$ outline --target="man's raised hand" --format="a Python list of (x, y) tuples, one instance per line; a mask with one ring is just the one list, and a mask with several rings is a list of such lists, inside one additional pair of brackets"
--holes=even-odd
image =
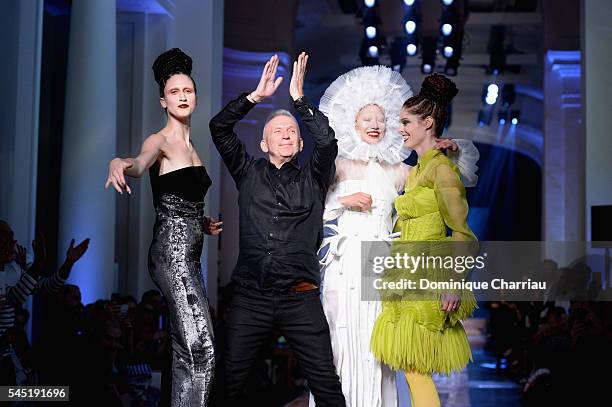
[(293, 71), (291, 80), (290, 85), (290, 94), (293, 100), (297, 100), (303, 96), (303, 90), (304, 80), (308, 58), (308, 55), (303, 51), (298, 57), (297, 61), (294, 61), (293, 66)]
[(257, 103), (266, 98), (272, 96), (280, 85), (283, 79), (282, 77), (276, 77), (279, 60), (278, 56), (274, 54), (265, 65), (258, 85), (255, 91), (254, 91), (249, 95), (252, 100)]

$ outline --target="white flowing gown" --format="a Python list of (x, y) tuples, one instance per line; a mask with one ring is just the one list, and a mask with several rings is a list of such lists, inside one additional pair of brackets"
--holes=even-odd
[[(326, 236), (319, 252), (323, 267), (322, 290), (322, 303), (329, 325), (335, 366), (341, 382), (347, 405), (353, 407), (397, 407), (397, 396), (395, 372), (375, 359), (370, 350), (370, 341), (373, 325), (381, 311), (381, 301), (361, 301), (361, 242), (380, 240), (393, 232), (393, 203), (403, 185), (410, 167), (402, 163), (394, 165), (382, 164), (373, 159), (368, 162), (338, 159), (335, 185), (327, 196), (324, 217)], [(359, 192), (364, 192), (372, 196), (372, 211), (359, 211), (346, 209), (338, 201), (339, 197), (350, 195)], [(310, 407), (315, 405), (311, 395)]]

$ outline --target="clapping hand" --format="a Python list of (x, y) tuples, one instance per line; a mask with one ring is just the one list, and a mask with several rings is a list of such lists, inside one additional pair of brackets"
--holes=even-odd
[(279, 62), (278, 56), (274, 54), (265, 65), (258, 85), (255, 91), (250, 94), (250, 98), (257, 103), (264, 99), (273, 95), (280, 85), (283, 79), (282, 77), (276, 77), (276, 74)]
[(16, 246), (15, 262), (19, 265), (22, 270), (26, 270), (27, 266), (27, 262), (26, 251), (25, 247), (22, 246), (18, 244)]
[(87, 238), (80, 243), (76, 246), (74, 246), (75, 241), (76, 240), (72, 239), (66, 253), (66, 262), (74, 264), (83, 256), (88, 249), (88, 246), (91, 239)]

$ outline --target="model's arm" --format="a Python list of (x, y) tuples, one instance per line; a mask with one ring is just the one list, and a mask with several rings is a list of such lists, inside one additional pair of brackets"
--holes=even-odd
[(446, 225), (448, 226), (452, 233), (450, 240), (465, 241), (476, 240), (475, 236), (467, 224), (468, 206), (465, 189), (463, 184), (459, 176), (451, 166), (446, 164), (440, 164), (435, 169), (433, 184), (440, 212)]
[(125, 175), (136, 178), (141, 177), (146, 170), (154, 163), (161, 152), (165, 141), (164, 137), (160, 134), (156, 133), (148, 137), (143, 143), (140, 154), (134, 158), (114, 158), (109, 164), (109, 171), (107, 180), (105, 186), (107, 189), (111, 184), (121, 195), (125, 189), (128, 193), (132, 193), (125, 179)]
[[(474, 244), (459, 244), (451, 248), (454, 256), (466, 256), (478, 251), (477, 239), (467, 224), (468, 209), (468, 205), (464, 186), (459, 175), (450, 165), (444, 164), (440, 164), (435, 169), (433, 185), (438, 204), (439, 209), (445, 223), (451, 231), (451, 235), (447, 240), (458, 241), (472, 241)], [(461, 303), (461, 293), (456, 291), (450, 291), (442, 295), (441, 300), (441, 308), (443, 311), (450, 312), (458, 309)]]

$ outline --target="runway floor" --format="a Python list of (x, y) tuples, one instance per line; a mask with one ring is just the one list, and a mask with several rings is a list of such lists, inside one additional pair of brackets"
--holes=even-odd
[[(474, 361), (468, 365), (467, 369), (460, 373), (449, 377), (441, 376), (434, 376), (443, 407), (521, 407), (521, 388), (519, 384), (509, 379), (502, 373), (495, 369), (495, 359), (484, 352), (484, 337), (483, 333), (485, 320), (481, 319), (471, 319), (464, 323), (472, 346)], [(409, 407), (410, 403), (406, 384), (399, 382), (400, 407)], [(308, 407), (308, 395), (306, 394), (294, 400), (284, 407)], [(403, 376), (398, 375), (398, 382)]]

